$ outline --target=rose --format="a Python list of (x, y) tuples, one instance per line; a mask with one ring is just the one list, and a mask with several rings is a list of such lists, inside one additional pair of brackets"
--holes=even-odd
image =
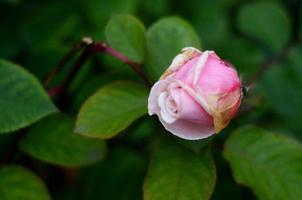
[(156, 114), (163, 125), (167, 130), (178, 137), (191, 140), (195, 140), (205, 138), (219, 132), (228, 125), (229, 122), (235, 114), (239, 107), (241, 102), (241, 85), (240, 80), (236, 71), (230, 64), (222, 60), (216, 55), (214, 51), (206, 51), (202, 52), (197, 49), (190, 47), (182, 49), (182, 53), (176, 56), (169, 67), (164, 73), (158, 82), (155, 83), (151, 90), (148, 100), (148, 109), (150, 115)]

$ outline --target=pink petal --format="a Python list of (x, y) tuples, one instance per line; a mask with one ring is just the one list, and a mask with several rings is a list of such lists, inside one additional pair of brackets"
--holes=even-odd
[(148, 99), (148, 111), (149, 115), (152, 115), (158, 113), (160, 110), (158, 106), (158, 99), (161, 93), (166, 90), (168, 85), (170, 81), (171, 80), (166, 79), (164, 80), (160, 80), (154, 84), (152, 88), (151, 89)]
[(214, 128), (213, 126), (207, 126), (196, 123), (193, 123), (193, 122), (181, 119), (179, 119), (172, 124), (169, 124), (164, 121), (159, 117), (160, 120), (163, 125), (167, 131), (171, 132), (174, 135), (184, 139), (191, 140), (196, 140), (206, 138), (214, 134), (215, 133)]
[(178, 87), (180, 88), (173, 88), (170, 93), (171, 95), (174, 99), (177, 105), (179, 119), (184, 119), (189, 120), (195, 123), (201, 124), (202, 125), (213, 126), (213, 120), (211, 116), (203, 109), (199, 103), (182, 88)]
[(226, 66), (222, 60), (216, 58), (216, 54), (212, 54), (209, 58), (207, 64), (204, 68), (202, 72), (197, 85), (196, 84), (196, 89), (199, 93), (208, 94), (216, 94), (225, 93), (231, 90), (235, 87), (240, 87), (240, 80), (236, 71), (234, 68)]

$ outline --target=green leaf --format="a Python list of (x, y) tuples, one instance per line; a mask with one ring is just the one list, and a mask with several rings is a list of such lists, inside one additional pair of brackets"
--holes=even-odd
[(8, 4), (12, 6), (15, 6), (21, 3), (23, 1), (21, 0), (1, 0), (0, 3), (4, 3)]
[(302, 93), (300, 92), (302, 89), (302, 69), (301, 67), (302, 63), (302, 59), (301, 55), (302, 51), (302, 47), (298, 47), (291, 49), (288, 53), (287, 58), (281, 63), (277, 65), (273, 65), (265, 74), (259, 85), (261, 89), (267, 103), (278, 115), (282, 117), (282, 120), (295, 129), (296, 129), (301, 139), (301, 133), (302, 127), (301, 123), (302, 111), (302, 103), (301, 105)]
[(21, 19), (20, 15), (21, 16), (20, 12), (16, 11), (18, 9), (11, 9), (6, 13), (11, 13), (9, 14), (3, 14), (1, 17), (0, 23), (0, 27), (11, 27), (9, 28), (2, 28), (0, 32), (0, 38), (4, 38), (1, 40), (0, 53), (0, 58), (10, 58), (14, 56), (19, 52), (22, 47), (22, 39), (18, 26), (10, 26), (13, 24), (20, 24)]
[(233, 38), (229, 40), (228, 40), (222, 51), (222, 55), (223, 59), (230, 61), (235, 67), (238, 70), (241, 77), (242, 78), (248, 77), (252, 74), (256, 73), (264, 59), (264, 54), (260, 50), (259, 46), (254, 43), (247, 40), (245, 40), (241, 38)]
[(208, 145), (215, 137), (216, 136), (212, 136), (204, 139), (198, 140), (187, 140), (176, 137), (174, 139), (185, 147), (192, 151), (196, 153), (200, 152), (201, 150), (208, 146)]
[(158, 119), (150, 117), (151, 116), (146, 115), (139, 120), (126, 130), (129, 135), (127, 135), (128, 141), (131, 141), (131, 143), (140, 145), (145, 142), (149, 141), (150, 139), (154, 134), (154, 132), (158, 131), (158, 127), (161, 126), (161, 125)]
[(103, 138), (110, 138), (114, 136), (118, 133), (123, 130), (138, 118), (143, 115), (147, 112), (147, 103), (148, 89), (143, 86), (133, 82), (123, 81), (117, 81), (119, 82), (114, 82), (103, 87), (91, 96), (84, 104), (81, 108), (79, 113), (76, 125), (76, 132), (86, 136), (92, 137)]
[(71, 106), (74, 113), (77, 113), (82, 104), (84, 103), (86, 99), (90, 96), (101, 87), (111, 82), (120, 80), (125, 78), (125, 77), (130, 80), (132, 78), (122, 73), (114, 71), (110, 72), (103, 72), (102, 74), (92, 75), (91, 75), (87, 81), (78, 88), (72, 100), (71, 101)]
[(228, 11), (226, 5), (220, 6), (217, 4), (222, 4), (221, 0), (217, 2), (212, 0), (208, 1), (201, 2), (193, 0), (193, 5), (189, 9), (193, 8), (195, 12), (191, 13), (193, 14), (192, 19), (192, 23), (200, 35), (203, 43), (203, 47), (209, 49), (214, 49), (218, 50), (217, 48), (229, 41), (229, 38), (231, 30), (230, 22), (228, 16)]
[[(144, 13), (144, 22), (147, 18), (150, 22), (151, 19), (156, 19), (170, 12), (169, 10), (171, 9), (169, 0), (154, 0), (152, 1), (140, 1), (141, 6), (140, 4), (141, 13)], [(157, 6), (154, 6), (155, 5)]]
[(11, 134), (0, 134), (0, 158), (5, 159), (8, 153), (10, 147), (13, 146), (14, 141), (15, 139), (15, 135)]
[(104, 30), (106, 25), (112, 14), (120, 13), (121, 14), (127, 14), (136, 13), (138, 9), (138, 5), (139, 1), (135, 0), (114, 0), (110, 1), (106, 0), (87, 0), (86, 2), (82, 1), (83, 6), (85, 9), (89, 23), (88, 25), (92, 25), (93, 32), (91, 36), (96, 39), (99, 40), (103, 40), (104, 38)]
[(123, 54), (131, 60), (140, 63), (144, 61), (146, 47), (145, 46), (146, 41), (145, 36), (145, 28), (143, 24), (139, 20), (133, 16), (129, 15), (114, 15), (110, 20), (107, 25), (105, 31), (105, 35), (108, 42), (113, 48), (117, 50)]
[(209, 199), (214, 189), (216, 178), (215, 166), (209, 149), (205, 149), (197, 153), (192, 151), (172, 140), (172, 138), (168, 138), (160, 141), (157, 144), (150, 163), (148, 173), (144, 183), (144, 200), (173, 200), (177, 199), (181, 200), (192, 199)]
[(88, 200), (102, 199), (115, 200), (142, 200), (142, 191), (141, 187), (143, 182), (147, 165), (147, 161), (142, 154), (127, 148), (121, 147), (112, 149), (104, 161), (96, 165), (83, 169), (80, 174), (81, 182), (83, 182), (83, 199)]
[[(68, 48), (64, 48), (57, 46), (48, 47), (33, 49), (30, 50), (30, 55), (26, 56), (24, 60), (24, 64), (23, 64), (26, 68), (28, 70), (33, 74), (40, 80), (43, 80), (46, 75), (57, 65), (59, 61), (66, 53), (70, 47), (66, 45), (67, 47)], [(68, 70), (64, 68), (62, 75), (59, 73), (52, 82), (53, 83), (54, 81), (54, 85), (50, 85), (50, 87), (52, 86), (56, 86), (62, 82), (67, 73), (64, 72)], [(68, 66), (65, 67), (70, 69), (71, 68)], [(57, 81), (57, 77), (61, 78)], [(60, 77), (63, 76), (64, 74), (64, 77)]]
[[(214, 160), (215, 160), (216, 172), (218, 179), (215, 186), (215, 189), (211, 197), (211, 200), (222, 200), (226, 199), (237, 200), (256, 200), (253, 195), (251, 191), (246, 188), (238, 186), (233, 177), (228, 163), (223, 157), (222, 147), (224, 140), (221, 139), (226, 137), (229, 133), (229, 131), (228, 131), (214, 137), (216, 138), (211, 145), (212, 145), (212, 152)], [(232, 198), (227, 198), (230, 197)]]
[(5, 133), (18, 130), (19, 129), (25, 127), (38, 120), (48, 115), (57, 111), (56, 107), (54, 105), (36, 78), (19, 66), (13, 63), (4, 60), (0, 60), (0, 90), (1, 94), (0, 103), (0, 133)]
[(79, 23), (79, 16), (76, 15), (74, 4), (69, 3), (65, 2), (57, 2), (53, 1), (51, 2), (44, 2), (43, 6), (32, 7), (28, 8), (27, 14), (23, 16), (22, 20), (23, 20), (20, 24), (20, 31), (23, 39), (27, 46), (34, 48), (43, 48), (56, 45), (60, 45), (64, 44), (64, 39), (71, 36), (75, 32), (77, 24)]
[(224, 151), (224, 157), (230, 162), (234, 177), (237, 182), (252, 188), (259, 199), (268, 200), (284, 199), (293, 200), (297, 200), (302, 199), (302, 192), (301, 188), (302, 182), (302, 145), (293, 139), (280, 135), (274, 134), (255, 127), (246, 127), (235, 131), (229, 138), (226, 143)]
[(14, 165), (8, 165), (0, 168), (0, 177), (1, 175), (0, 184), (0, 199), (9, 200), (51, 200), (49, 195), (46, 187), (42, 181), (35, 175), (26, 169), (20, 166)]
[(238, 18), (239, 28), (243, 33), (259, 41), (271, 50), (277, 50), (281, 48), (289, 41), (290, 35), (290, 24), (289, 19), (286, 13), (282, 7), (278, 3), (274, 2), (253, 2), (248, 4), (241, 8)]
[(154, 24), (148, 29), (147, 34), (147, 69), (154, 80), (157, 80), (160, 76), (170, 64), (175, 56), (180, 53), (182, 48), (189, 46), (200, 48), (200, 42), (198, 37), (191, 25), (182, 19), (177, 17), (168, 17), (160, 20)]
[(102, 159), (104, 156), (106, 148), (105, 143), (102, 141), (89, 138), (73, 133), (74, 125), (74, 121), (72, 118), (62, 114), (57, 114), (48, 117), (42, 120), (30, 128), (24, 139), (21, 140), (20, 146), (22, 150), (30, 155), (43, 161), (58, 165), (69, 167), (73, 167), (87, 165), (94, 163)]
[(299, 33), (298, 36), (299, 34), (298, 38), (299, 36), (301, 42), (302, 37), (302, 9), (300, 6), (300, 14), (299, 19), (300, 23), (299, 28)]

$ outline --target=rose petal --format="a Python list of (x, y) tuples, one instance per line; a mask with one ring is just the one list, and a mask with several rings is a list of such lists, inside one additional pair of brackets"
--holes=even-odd
[(158, 113), (160, 110), (158, 106), (158, 100), (159, 96), (162, 92), (166, 90), (167, 87), (170, 82), (169, 78), (164, 80), (160, 80), (154, 84), (152, 88), (151, 89), (148, 99), (148, 111), (149, 115), (152, 115)]
[(163, 125), (167, 131), (171, 132), (172, 134), (184, 139), (191, 140), (196, 140), (206, 138), (210, 136), (215, 133), (214, 127), (212, 126), (207, 126), (191, 122), (186, 120), (180, 119), (176, 120), (174, 123), (170, 124), (166, 123), (160, 116), (159, 118), (160, 120)]
[(168, 96), (167, 92), (162, 92), (159, 97), (158, 99), (158, 103), (160, 110), (160, 114), (163, 120), (167, 123), (171, 123), (175, 122), (177, 118), (173, 115), (167, 106), (167, 100)]
[(213, 126), (213, 119), (201, 106), (197, 101), (182, 88), (175, 88), (171, 90), (170, 95), (175, 99), (178, 109), (178, 114), (179, 118), (189, 120), (195, 123), (201, 124), (202, 125)]
[(204, 67), (208, 59), (209, 53), (209, 51), (205, 51), (205, 53), (204, 51), (200, 57), (199, 57), (194, 70), (194, 76), (193, 85), (195, 85), (198, 81), (201, 74), (202, 70)]

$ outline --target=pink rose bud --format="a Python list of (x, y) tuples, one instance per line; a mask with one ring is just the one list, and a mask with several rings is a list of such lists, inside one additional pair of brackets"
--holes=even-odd
[(152, 87), (148, 101), (148, 109), (150, 115), (156, 114), (163, 125), (167, 130), (178, 137), (190, 140), (195, 140), (205, 138), (219, 132), (226, 127), (231, 119), (235, 114), (239, 107), (241, 102), (241, 85), (240, 80), (236, 71), (230, 64), (220, 59), (214, 51), (206, 51), (202, 52), (192, 47), (188, 47), (183, 49), (181, 54), (176, 56), (169, 67), (164, 73), (158, 82)]

